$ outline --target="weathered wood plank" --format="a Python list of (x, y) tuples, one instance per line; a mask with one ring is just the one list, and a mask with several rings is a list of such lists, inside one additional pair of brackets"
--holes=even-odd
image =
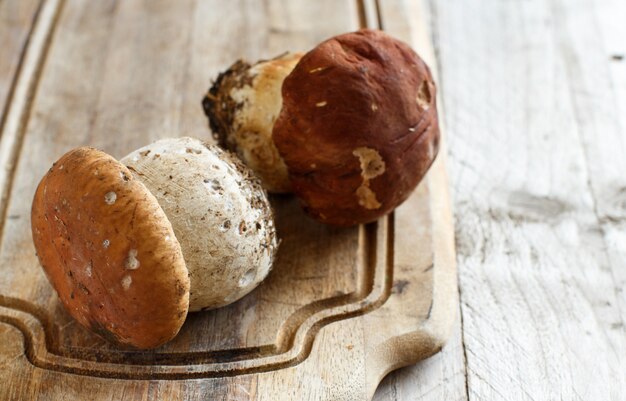
[[(535, 1), (517, 2), (448, 0), (436, 3), (435, 33), (438, 39), (447, 123), (449, 132), (455, 201), (464, 340), (470, 399), (597, 399), (620, 400), (625, 398), (624, 374), (623, 276), (622, 213), (617, 183), (623, 182), (623, 128), (608, 74), (611, 54), (602, 49), (600, 31), (609, 28), (596, 20), (600, 7), (605, 21), (608, 13), (623, 16), (623, 5), (606, 1), (597, 6), (593, 2)], [(620, 223), (606, 223), (616, 213)], [(623, 38), (614, 30), (609, 37)]]
[(567, 62), (566, 70), (569, 86), (572, 107), (576, 115), (577, 131), (583, 148), (594, 212), (603, 239), (597, 243), (599, 257), (604, 275), (585, 285), (601, 286), (607, 292), (600, 298), (591, 299), (596, 303), (594, 310), (596, 318), (601, 325), (608, 344), (607, 351), (615, 354), (614, 368), (610, 370), (608, 379), (616, 384), (608, 389), (611, 399), (623, 399), (626, 394), (626, 290), (626, 201), (626, 114), (626, 65), (621, 57), (626, 51), (626, 28), (623, 23), (626, 13), (625, 2), (607, 0), (600, 2), (578, 0), (571, 2), (553, 0), (552, 7), (560, 54)]
[[(390, 373), (381, 384), (373, 398), (378, 401), (391, 400), (466, 400), (466, 384), (464, 358), (461, 338), (461, 323), (454, 325), (453, 334), (441, 353), (434, 356), (413, 366)], [(431, 35), (427, 25), (432, 17), (428, 5), (423, 0), (386, 0), (378, 2), (377, 10), (383, 22), (384, 29), (391, 34), (406, 41), (412, 45), (424, 60), (429, 64), (437, 82), (441, 85), (438, 76), (438, 65), (434, 52)], [(440, 105), (440, 120), (445, 123), (445, 111), (442, 106), (441, 98), (445, 95), (440, 87), (438, 94)], [(445, 157), (445, 146), (442, 152), (439, 157)]]
[[(1, 59), (0, 64), (6, 67), (6, 75), (0, 75), (0, 79), (7, 84), (4, 88), (6, 97), (0, 99), (0, 217), (4, 220), (9, 193), (13, 176), (17, 154), (21, 146), (26, 124), (29, 118), (30, 108), (36, 89), (47, 49), (61, 4), (60, 0), (49, 0), (40, 5), (30, 4), (31, 21), (24, 20), (26, 16), (20, 14), (29, 10), (28, 2), (18, 4), (10, 1), (0, 4), (0, 11), (7, 14), (9, 28), (3, 25), (0, 29), (0, 37), (7, 36), (9, 41), (13, 40), (17, 43), (9, 43), (2, 51), (5, 58)], [(17, 27), (10, 26), (17, 21)]]
[[(567, 61), (566, 68), (572, 107), (576, 115), (577, 131), (583, 146), (594, 210), (602, 231), (604, 240), (600, 245), (607, 265), (609, 293), (606, 308), (598, 311), (598, 317), (608, 329), (606, 333), (614, 348), (619, 349), (624, 346), (626, 311), (626, 294), (622, 290), (626, 285), (626, 265), (623, 258), (626, 251), (626, 162), (626, 64), (618, 58), (626, 51), (626, 27), (621, 22), (626, 15), (626, 5), (619, 1), (609, 1), (597, 2), (580, 0), (569, 2), (554, 0), (552, 9), (554, 17), (560, 56)], [(623, 366), (626, 361), (626, 353), (617, 354)]]

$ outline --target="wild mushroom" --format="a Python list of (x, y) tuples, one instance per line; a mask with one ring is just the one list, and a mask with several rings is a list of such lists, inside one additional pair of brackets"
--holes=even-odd
[(268, 191), (278, 193), (291, 191), (286, 167), (272, 141), (272, 128), (281, 108), (281, 88), (283, 80), (292, 70), (301, 57), (302, 53), (287, 53), (273, 59), (260, 61), (252, 65), (242, 60), (237, 61), (223, 73), (221, 73), (203, 100), (203, 107), (209, 119), (210, 125), (216, 139), (221, 146), (236, 153), (246, 165), (257, 174)]
[(67, 310), (79, 323), (111, 341), (141, 348), (156, 347), (172, 339), (180, 329), (188, 312), (221, 306), (235, 301), (251, 291), (265, 278), (271, 268), (277, 243), (272, 214), (265, 192), (246, 167), (228, 153), (191, 138), (164, 139), (133, 152), (119, 162), (104, 152), (84, 147), (72, 150), (60, 158), (43, 178), (36, 191), (32, 209), (32, 233), (40, 263)]
[[(321, 43), (303, 56), (283, 80), (281, 100), (274, 100), (271, 104), (282, 104), (279, 116), (273, 123), (272, 141), (286, 168), (291, 188), (311, 216), (326, 224), (346, 226), (373, 221), (390, 212), (405, 200), (421, 180), (434, 160), (438, 150), (439, 134), (435, 85), (428, 67), (408, 45), (380, 31), (365, 29), (331, 38)], [(212, 126), (222, 132), (239, 129), (232, 119), (220, 119), (209, 113)], [(256, 97), (247, 97), (243, 103), (221, 103), (224, 110), (254, 109)]]

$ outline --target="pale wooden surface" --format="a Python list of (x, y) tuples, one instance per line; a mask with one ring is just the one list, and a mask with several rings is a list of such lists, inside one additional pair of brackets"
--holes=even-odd
[(9, 103), (12, 96), (16, 73), (19, 69), (22, 61), (22, 56), (30, 34), (31, 28), (36, 17), (40, 2), (39, 0), (27, 0), (23, 1), (6, 1), (0, 2), (0, 128), (4, 119), (6, 103)]
[[(238, 57), (267, 58), (287, 50), (306, 50), (328, 36), (366, 26), (378, 27), (378, 12), (374, 1), (332, 0), (309, 2), (279, 1), (113, 1), (45, 0), (30, 34), (26, 51), (16, 56), (24, 61), (16, 76), (0, 143), (3, 227), (0, 251), (0, 350), (4, 376), (0, 386), (0, 399), (133, 399), (370, 400), (379, 381), (391, 370), (414, 363), (439, 351), (451, 331), (458, 303), (452, 223), (445, 166), (445, 146), (424, 182), (396, 213), (364, 228), (334, 229), (309, 221), (291, 197), (273, 198), (278, 215), (277, 225), (283, 242), (274, 271), (258, 289), (239, 302), (218, 310), (191, 315), (177, 338), (164, 347), (148, 352), (120, 349), (83, 330), (63, 310), (36, 261), (30, 236), (29, 207), (38, 179), (56, 158), (71, 147), (86, 144), (99, 147), (118, 157), (159, 137), (182, 135), (210, 136), (199, 102), (211, 79)], [(425, 30), (412, 36), (407, 24), (389, 29), (393, 34), (413, 43), (434, 63), (432, 47)]]
[[(375, 400), (626, 400), (625, 370), (626, 256), (626, 142), (626, 5), (620, 0), (531, 0), (525, 1), (475, 0), (431, 0), (431, 27), (440, 64), (440, 90), (443, 94), (456, 225), (462, 318), (442, 352), (416, 365), (390, 374), (377, 390)], [(414, 5), (409, 1), (381, 0), (383, 14), (399, 12), (412, 17)], [(167, 396), (178, 391), (155, 384), (146, 389), (137, 388), (138, 394)], [(190, 116), (180, 119), (182, 128), (202, 127), (204, 123), (199, 116), (195, 124)], [(12, 363), (20, 354), (11, 355), (2, 342), (3, 365)], [(20, 341), (20, 333), (1, 325), (9, 341)], [(251, 386), (231, 386), (244, 397)], [(132, 394), (130, 389), (118, 389), (111, 397)], [(277, 7), (269, 11), (284, 18), (284, 12)], [(193, 113), (194, 99), (189, 99), (188, 113)], [(215, 64), (202, 80), (218, 69)], [(281, 36), (271, 35), (270, 41), (280, 41)], [(210, 56), (196, 63), (211, 62)]]
[[(516, 1), (486, 0), (431, 0), (432, 33), (440, 61), (440, 83), (445, 107), (454, 203), (462, 321), (441, 354), (390, 375), (379, 388), (374, 400), (626, 400), (626, 112), (626, 3), (621, 0), (538, 0)], [(406, 12), (410, 12), (409, 2), (396, 2)]]

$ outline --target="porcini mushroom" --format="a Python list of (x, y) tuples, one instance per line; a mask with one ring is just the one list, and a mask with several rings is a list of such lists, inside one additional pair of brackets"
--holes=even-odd
[(225, 305), (242, 297), (256, 287), (270, 271), (277, 243), (272, 214), (266, 195), (259, 182), (243, 164), (226, 152), (191, 138), (164, 139), (133, 152), (119, 162), (104, 152), (84, 147), (72, 150), (58, 160), (40, 182), (34, 198), (32, 210), (32, 233), (40, 263), (67, 310), (79, 323), (111, 341), (141, 348), (156, 347), (172, 339), (180, 329), (188, 312)]
[(252, 65), (242, 60), (237, 61), (217, 78), (203, 100), (204, 109), (215, 137), (221, 146), (236, 153), (246, 165), (257, 174), (268, 191), (278, 193), (291, 191), (287, 169), (272, 140), (272, 128), (281, 108), (281, 87), (284, 79), (292, 70), (301, 57), (302, 53), (287, 53), (270, 60), (262, 60)]
[[(344, 226), (370, 222), (388, 213), (404, 201), (421, 180), (434, 160), (438, 150), (439, 134), (435, 84), (427, 65), (408, 45), (380, 31), (365, 29), (331, 38), (321, 43), (303, 56), (290, 58), (288, 68), (281, 57), (261, 62), (252, 67), (242, 62), (235, 63), (226, 73), (222, 73), (203, 102), (213, 130), (225, 147), (235, 150), (263, 179), (264, 185), (270, 190), (276, 190), (275, 182), (281, 182), (280, 191), (290, 189), (299, 197), (308, 213), (323, 223)], [(265, 119), (248, 116), (263, 116), (257, 111), (272, 108), (271, 117)], [(262, 128), (254, 128), (246, 121), (263, 121)], [(271, 155), (265, 159), (277, 162), (261, 162), (256, 153)], [(274, 119), (275, 110), (280, 105), (280, 114)], [(279, 94), (276, 89), (280, 83), (283, 91)], [(258, 82), (271, 82), (264, 87)], [(271, 142), (268, 134), (271, 125)]]
[(273, 127), (273, 140), (288, 169), (293, 189), (310, 215), (325, 223), (343, 226), (372, 221), (388, 213), (405, 200), (425, 174), (437, 154), (439, 135), (434, 81), (428, 67), (408, 45), (380, 31), (366, 29), (337, 36), (323, 42), (303, 56), (292, 72), (285, 78), (282, 88), (282, 110)]

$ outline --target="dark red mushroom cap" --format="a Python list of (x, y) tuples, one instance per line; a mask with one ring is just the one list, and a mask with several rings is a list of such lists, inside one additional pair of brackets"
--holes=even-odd
[(434, 83), (428, 67), (408, 45), (380, 31), (362, 30), (337, 36), (323, 42), (304, 56), (282, 85), (283, 106), (273, 129), (273, 139), (288, 168), (294, 191), (310, 215), (325, 223), (344, 226), (373, 221), (391, 211), (406, 199), (422, 178), (434, 160), (438, 150), (439, 132)]

